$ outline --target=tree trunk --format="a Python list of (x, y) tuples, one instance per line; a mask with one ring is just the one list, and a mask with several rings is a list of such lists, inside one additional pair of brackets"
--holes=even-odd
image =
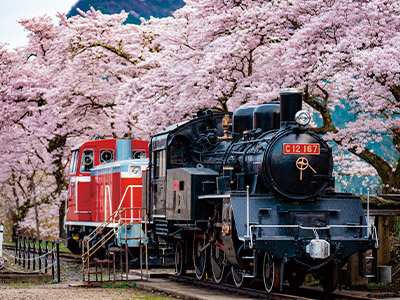
[(35, 185), (32, 178), (31, 183), (31, 192), (33, 196), (32, 200), (33, 200), (34, 209), (35, 213), (36, 233), (36, 237), (39, 242), (40, 238), (40, 230), (39, 217), (37, 201), (36, 196), (36, 190)]
[[(383, 158), (377, 155), (367, 148), (364, 148), (362, 152), (357, 152), (355, 148), (351, 148), (347, 150), (357, 156), (369, 164), (374, 167), (382, 181), (382, 193), (400, 193), (400, 154), (397, 159), (397, 167), (394, 169), (391, 163), (390, 163)], [(329, 95), (322, 87), (318, 87), (324, 96), (320, 102), (308, 92), (308, 85), (305, 89), (304, 101), (320, 113), (323, 121), (323, 127), (310, 129), (318, 134), (337, 133), (338, 131), (333, 122), (331, 114), (328, 108), (328, 103)], [(400, 138), (397, 135), (397, 129), (393, 133), (393, 142), (396, 147), (399, 147)], [(342, 146), (343, 141), (340, 139), (333, 139), (340, 146)]]
[[(64, 172), (66, 167), (63, 163), (63, 154), (58, 154), (54, 159), (52, 163), (56, 166), (55, 170), (53, 174), (56, 181), (56, 189), (53, 193), (55, 197), (59, 197), (64, 190), (68, 189), (68, 183), (65, 177)], [(64, 149), (67, 141), (67, 136), (57, 136), (52, 140), (50, 142), (48, 148), (48, 152), (50, 153), (58, 149)], [(59, 214), (59, 236), (64, 238), (65, 234), (64, 229), (64, 225), (65, 203), (63, 198), (60, 203)]]

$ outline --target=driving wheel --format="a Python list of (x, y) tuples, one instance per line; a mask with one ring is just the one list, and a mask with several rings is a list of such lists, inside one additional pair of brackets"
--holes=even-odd
[(220, 283), (224, 278), (226, 274), (225, 259), (225, 253), (224, 249), (220, 246), (215, 243), (211, 245), (211, 251), (210, 255), (211, 267), (213, 275), (215, 282)]
[(183, 241), (178, 241), (175, 248), (175, 270), (178, 276), (182, 276), (185, 275), (186, 271), (186, 262), (185, 253), (186, 253), (185, 249), (185, 245)]
[(280, 277), (280, 264), (275, 262), (273, 256), (267, 252), (265, 252), (263, 266), (263, 280), (266, 291), (269, 293), (274, 289), (276, 290), (279, 289)]
[(200, 280), (201, 280), (205, 277), (207, 261), (207, 250), (202, 248), (205, 246), (205, 235), (203, 234), (195, 234), (193, 246), (193, 261), (195, 270), (196, 278)]

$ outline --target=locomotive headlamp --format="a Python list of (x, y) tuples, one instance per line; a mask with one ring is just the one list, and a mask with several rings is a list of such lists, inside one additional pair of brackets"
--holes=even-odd
[(141, 168), (138, 166), (131, 166), (131, 172), (135, 175), (136, 175), (140, 174)]
[(295, 115), (295, 119), (296, 123), (300, 125), (301, 126), (305, 126), (310, 123), (311, 118), (308, 112), (304, 110), (299, 110)]

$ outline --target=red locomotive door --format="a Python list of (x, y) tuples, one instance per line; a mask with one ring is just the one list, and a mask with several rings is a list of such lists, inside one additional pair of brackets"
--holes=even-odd
[(75, 214), (76, 206), (76, 177), (79, 154), (79, 150), (74, 150), (72, 153), (71, 157), (71, 161), (69, 175), (69, 182), (68, 199), (68, 203), (66, 204), (67, 208), (67, 213), (66, 220), (69, 221), (76, 221), (77, 219), (77, 215)]
[(75, 195), (76, 199), (75, 212), (78, 216), (79, 221), (92, 221), (91, 218), (91, 170), (94, 165), (94, 157), (95, 153), (93, 149), (84, 149), (80, 160), (80, 164), (79, 175), (75, 177)]

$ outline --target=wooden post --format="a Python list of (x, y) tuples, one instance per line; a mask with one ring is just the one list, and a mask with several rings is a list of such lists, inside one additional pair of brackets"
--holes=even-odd
[(377, 232), (379, 240), (379, 248), (377, 252), (377, 265), (389, 265), (390, 263), (390, 248), (389, 227), (390, 216), (376, 216), (376, 220)]
[(366, 287), (368, 284), (368, 279), (364, 278), (359, 275), (359, 254), (355, 253), (348, 258), (347, 266), (346, 279), (346, 285), (351, 288), (356, 287)]

